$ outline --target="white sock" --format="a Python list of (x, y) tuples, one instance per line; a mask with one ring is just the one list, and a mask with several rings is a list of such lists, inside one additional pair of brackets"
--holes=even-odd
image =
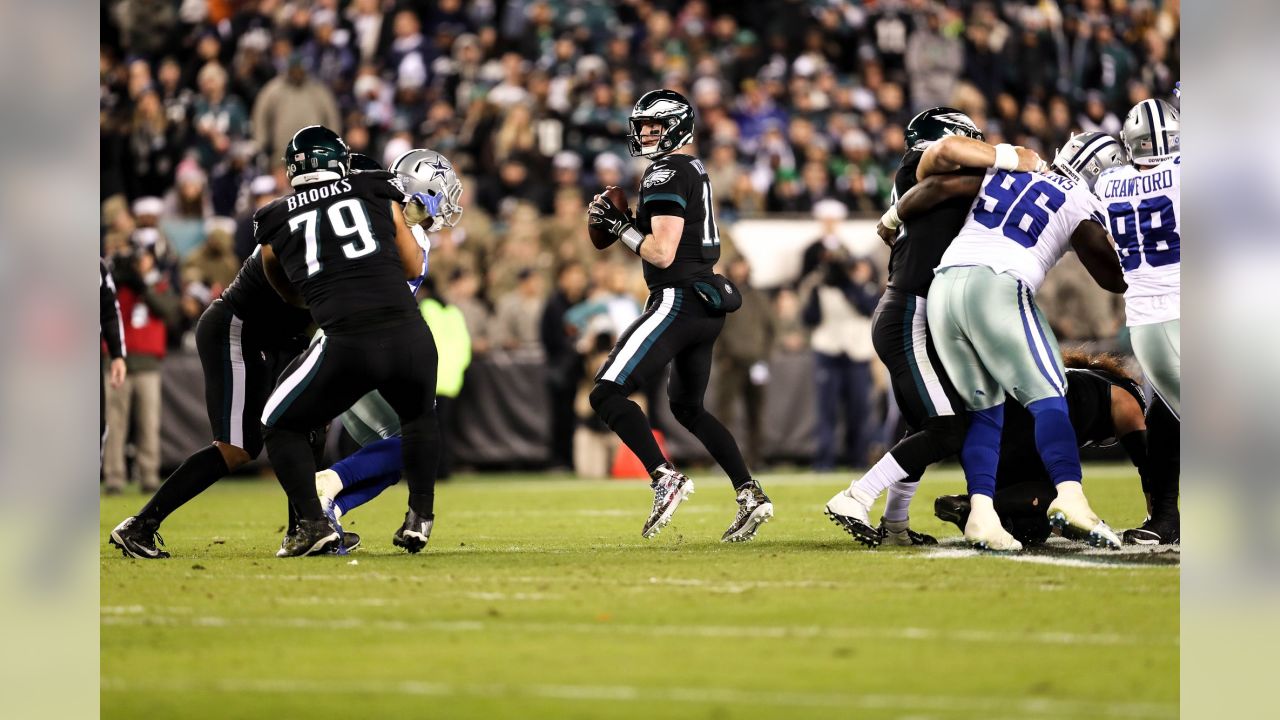
[(1064, 481), (1057, 484), (1055, 487), (1058, 497), (1063, 498), (1083, 498), (1083, 490), (1081, 481)]
[(884, 518), (887, 523), (896, 522), (907, 522), (909, 515), (909, 506), (918, 487), (918, 482), (905, 482), (899, 481), (892, 484), (888, 490), (888, 496), (884, 512)]
[(330, 498), (336, 498), (339, 493), (343, 490), (343, 484), (340, 476), (333, 470), (328, 469), (317, 472), (316, 477), (316, 484), (318, 493)]
[(984, 512), (988, 510), (994, 514), (994, 502), (991, 496), (979, 494), (974, 494), (970, 496), (971, 512), (980, 510)]
[(905, 478), (909, 475), (898, 463), (891, 453), (887, 453), (860, 478), (850, 484), (850, 491), (857, 491), (870, 498), (875, 499), (896, 482)]

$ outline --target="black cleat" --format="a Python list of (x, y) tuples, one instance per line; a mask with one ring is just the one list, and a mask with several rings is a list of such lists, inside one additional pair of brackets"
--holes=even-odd
[(434, 523), (434, 515), (426, 519), (411, 509), (406, 512), (405, 521), (393, 536), (393, 544), (404, 549), (410, 553), (418, 553), (427, 546)]
[(963, 534), (970, 512), (970, 499), (968, 495), (948, 495), (936, 498), (934, 505), (935, 515), (938, 519), (955, 524)]
[(882, 544), (889, 546), (915, 546), (938, 545), (937, 539), (933, 536), (910, 529), (905, 521), (898, 523), (889, 522), (882, 517), (878, 530), (882, 538)]
[(285, 537), (280, 550), (276, 553), (276, 557), (300, 557), (334, 553), (341, 546), (342, 540), (341, 536), (329, 523), (325, 518), (316, 520), (300, 519), (295, 530)]
[(130, 516), (113, 529), (109, 537), (109, 544), (120, 549), (125, 557), (131, 557), (139, 559), (160, 559), (169, 558), (170, 554), (156, 546), (163, 546), (164, 542), (158, 532), (158, 524), (146, 522)]
[(361, 543), (360, 535), (356, 533), (347, 531), (342, 534), (342, 543), (336, 553), (340, 555), (346, 555), (359, 548)]
[(1123, 543), (1127, 545), (1180, 545), (1180, 519), (1168, 520), (1156, 520), (1149, 517), (1140, 527), (1124, 531), (1122, 535)]
[(757, 482), (753, 481), (743, 486), (736, 498), (739, 508), (738, 512), (733, 522), (721, 537), (722, 542), (744, 542), (753, 539), (761, 525), (769, 521), (773, 516), (773, 505)]

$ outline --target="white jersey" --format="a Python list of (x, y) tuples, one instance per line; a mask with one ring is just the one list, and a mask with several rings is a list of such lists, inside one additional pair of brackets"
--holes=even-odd
[(1180, 155), (1146, 170), (1131, 166), (1113, 168), (1104, 172), (1094, 186), (1108, 219), (1110, 233), (1117, 247), (1128, 288), (1125, 292), (1127, 324), (1131, 326), (1159, 323), (1180, 318)]
[(985, 266), (997, 273), (1007, 273), (1029, 285), (1033, 291), (1038, 289), (1049, 269), (1053, 267), (1068, 249), (1071, 237), (1081, 222), (1090, 220), (1103, 223), (1104, 219), (1096, 199), (1084, 185), (1060, 175), (1005, 171), (989, 169), (964, 226), (942, 256), (938, 269), (955, 266)]

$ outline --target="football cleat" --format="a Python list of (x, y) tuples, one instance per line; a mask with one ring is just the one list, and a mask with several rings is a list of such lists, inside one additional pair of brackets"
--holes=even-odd
[(406, 511), (405, 521), (393, 536), (393, 544), (404, 549), (410, 553), (418, 553), (427, 546), (433, 528), (434, 516), (424, 517), (417, 514), (413, 509)]
[(1074, 482), (1063, 482), (1058, 485), (1058, 495), (1050, 504), (1047, 510), (1047, 515), (1050, 526), (1060, 532), (1066, 538), (1083, 542), (1094, 547), (1116, 549), (1121, 549), (1121, 540), (1117, 534), (1093, 512), (1078, 483)]
[(109, 537), (109, 544), (120, 549), (124, 556), (142, 559), (160, 559), (169, 558), (170, 554), (156, 546), (163, 546), (164, 542), (158, 531), (159, 524), (145, 522), (135, 517), (129, 517), (114, 528)]
[(991, 505), (974, 505), (971, 500), (971, 505), (964, 531), (966, 541), (977, 549), (1001, 552), (1014, 552), (1023, 550), (1023, 545), (1003, 527), (997, 514)]
[(651, 487), (654, 492), (653, 508), (642, 529), (642, 537), (647, 539), (655, 536), (669, 523), (678, 507), (694, 492), (694, 484), (688, 477), (676, 470), (670, 464), (664, 464), (652, 473)]
[(334, 553), (341, 546), (342, 540), (341, 535), (331, 527), (327, 519), (300, 519), (295, 530), (285, 536), (280, 549), (276, 552), (276, 557), (302, 557)]
[(1122, 540), (1124, 544), (1133, 545), (1175, 545), (1180, 544), (1180, 524), (1179, 520), (1167, 521), (1158, 521), (1148, 517), (1140, 527), (1123, 531)]
[(824, 512), (831, 521), (850, 535), (857, 541), (869, 547), (874, 548), (881, 544), (883, 538), (878, 530), (870, 524), (869, 511), (875, 499), (867, 497), (862, 491), (850, 488), (838, 493), (827, 502)]
[(935, 537), (909, 529), (908, 521), (888, 521), (882, 517), (878, 530), (881, 535), (883, 545), (892, 546), (912, 546), (937, 545), (938, 541)]
[(346, 532), (342, 534), (342, 545), (337, 549), (336, 554), (345, 555), (350, 553), (360, 547), (361, 539), (359, 534), (352, 532)]
[(943, 521), (954, 524), (962, 533), (965, 529), (971, 506), (969, 496), (965, 495), (948, 495), (936, 498), (934, 504), (935, 517)]
[(769, 521), (773, 516), (773, 505), (758, 483), (753, 480), (742, 487), (736, 498), (739, 508), (734, 521), (722, 535), (721, 542), (744, 542), (753, 539), (761, 525)]

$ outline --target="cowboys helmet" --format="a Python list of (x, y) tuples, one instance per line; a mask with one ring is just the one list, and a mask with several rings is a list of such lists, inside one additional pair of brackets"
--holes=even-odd
[(1083, 182), (1091, 191), (1099, 176), (1106, 170), (1126, 163), (1125, 153), (1119, 142), (1104, 132), (1084, 132), (1072, 136), (1063, 148), (1057, 152), (1051, 164), (1052, 168), (1061, 174), (1078, 182)]
[(969, 116), (956, 108), (940, 106), (922, 111), (910, 120), (905, 130), (905, 145), (907, 151), (924, 151), (930, 144), (950, 135), (960, 135), (982, 140), (986, 137)]
[(349, 153), (349, 169), (352, 173), (378, 171), (385, 171), (377, 161), (370, 157), (361, 153)]
[(296, 132), (284, 149), (283, 158), (290, 183), (294, 186), (306, 183), (337, 179), (349, 173), (349, 150), (346, 144), (336, 132), (319, 125), (311, 125), (303, 128)]
[(1180, 153), (1180, 121), (1178, 111), (1166, 101), (1155, 99), (1147, 99), (1135, 105), (1126, 116), (1120, 135), (1134, 165), (1155, 165), (1171, 159)]
[(436, 229), (443, 227), (454, 227), (459, 221), (463, 211), (460, 201), (463, 187), (448, 159), (438, 152), (428, 149), (413, 149), (399, 156), (390, 164), (390, 171), (399, 178), (407, 195), (422, 193), (432, 196), (444, 195), (438, 210)]
[[(666, 89), (659, 89), (647, 93), (638, 100), (629, 117), (630, 132), (627, 136), (631, 156), (658, 159), (691, 142), (694, 132), (694, 113), (690, 103), (682, 94)], [(659, 121), (664, 127), (657, 143), (647, 146), (640, 141), (642, 125)]]

